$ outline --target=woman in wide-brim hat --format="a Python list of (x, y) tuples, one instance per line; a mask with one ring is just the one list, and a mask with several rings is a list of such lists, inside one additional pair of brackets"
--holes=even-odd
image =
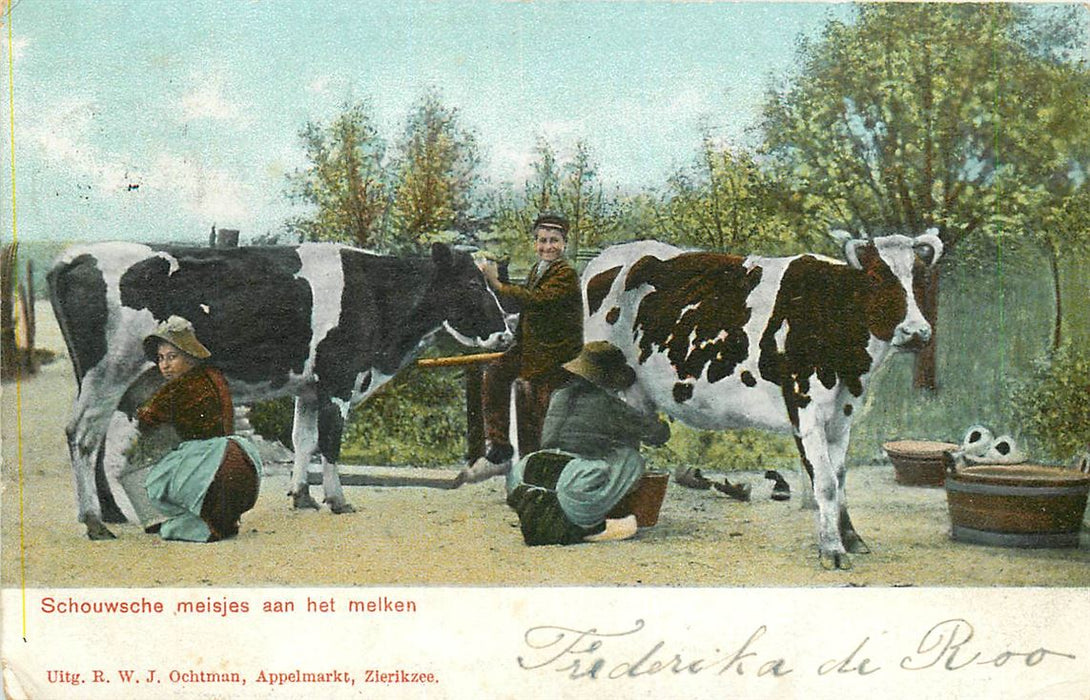
[(552, 396), (545, 419), (540, 451), (524, 456), (507, 476), (508, 504), (517, 511), (525, 543), (531, 545), (626, 539), (636, 533), (635, 516), (613, 520), (606, 517), (643, 474), (645, 462), (639, 451), (640, 443), (662, 444), (669, 438), (669, 426), (653, 414), (648, 414), (623, 402), (618, 393), (632, 385), (636, 376), (620, 349), (605, 341), (588, 342), (577, 357), (563, 366), (573, 378)]
[(145, 529), (159, 532), (164, 539), (204, 542), (221, 540), (238, 534), (240, 516), (254, 506), (258, 494), (260, 458), (255, 446), (245, 437), (235, 435), (233, 406), (227, 382), (219, 370), (205, 362), (212, 354), (198, 339), (191, 322), (178, 316), (171, 316), (144, 339), (144, 347), (148, 358), (156, 363), (166, 382), (136, 413), (143, 436), (165, 429), (173, 430), (180, 442), (148, 468), (145, 484), (148, 499), (160, 516), (153, 522), (144, 519)]

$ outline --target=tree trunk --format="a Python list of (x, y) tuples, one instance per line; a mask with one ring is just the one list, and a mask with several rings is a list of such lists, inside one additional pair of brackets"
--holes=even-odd
[(1054, 319), (1052, 346), (1053, 351), (1059, 350), (1062, 339), (1062, 309), (1061, 276), (1056, 248), (1050, 236), (1047, 240), (1047, 245), (1050, 269), (1053, 283), (1054, 303), (1055, 314)]
[(932, 326), (932, 340), (915, 357), (913, 384), (914, 388), (937, 391), (936, 355), (938, 339), (938, 313), (939, 271), (937, 267), (932, 267), (927, 270), (920, 301), (921, 311)]

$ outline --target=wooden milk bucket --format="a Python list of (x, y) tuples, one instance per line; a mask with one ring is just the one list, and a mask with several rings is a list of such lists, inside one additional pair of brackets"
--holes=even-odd
[(634, 486), (611, 511), (607, 517), (612, 518), (623, 518), (630, 514), (635, 514), (638, 527), (649, 527), (657, 524), (660, 510), (665, 496), (669, 479), (669, 473), (647, 472), (641, 476)]
[(951, 535), (954, 540), (989, 545), (1034, 548), (1057, 547), (1077, 547), (1090, 485), (1090, 475), (1074, 470), (1030, 464), (982, 465), (962, 467), (949, 474), (945, 482), (949, 513), (952, 525)]

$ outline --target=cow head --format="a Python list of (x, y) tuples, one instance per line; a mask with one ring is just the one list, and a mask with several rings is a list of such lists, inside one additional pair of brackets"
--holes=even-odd
[(896, 349), (914, 351), (920, 349), (930, 341), (933, 327), (921, 311), (920, 297), (923, 293), (924, 274), (941, 258), (943, 246), (936, 229), (932, 228), (925, 233), (914, 238), (901, 235), (884, 236), (868, 240), (855, 238), (845, 231), (832, 231), (833, 237), (843, 244), (844, 256), (850, 266), (866, 274), (865, 306), (868, 327), (874, 336), (890, 343)]
[(432, 304), (443, 313), (443, 326), (451, 336), (464, 345), (495, 349), (509, 345), (512, 335), (505, 321), (506, 315), (493, 291), (489, 287), (482, 274), (468, 253), (452, 251), (448, 245), (437, 243), (432, 246), (432, 260), (434, 264), (434, 275), (429, 296)]

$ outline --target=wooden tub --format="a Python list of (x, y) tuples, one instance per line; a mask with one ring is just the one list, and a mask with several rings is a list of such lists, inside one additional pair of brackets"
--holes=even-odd
[(1090, 475), (1074, 470), (1031, 464), (1011, 465), (980, 465), (960, 468), (947, 476), (945, 483), (949, 513), (952, 525), (951, 535), (954, 540), (980, 544), (1032, 548), (1057, 547), (1077, 547), (1090, 485)]
[(943, 442), (916, 440), (901, 440), (883, 443), (883, 447), (895, 468), (895, 479), (897, 483), (908, 486), (921, 486), (942, 487), (946, 477), (946, 453), (958, 449), (958, 444)]

